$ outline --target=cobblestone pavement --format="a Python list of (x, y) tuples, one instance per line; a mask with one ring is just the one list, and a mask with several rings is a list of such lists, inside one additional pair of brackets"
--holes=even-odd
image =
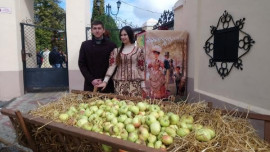
[[(19, 110), (23, 113), (27, 113), (29, 110), (37, 108), (39, 104), (45, 104), (49, 102), (54, 101), (60, 97), (61, 97), (61, 95), (67, 93), (65, 92), (47, 92), (45, 93), (28, 93), (20, 97), (14, 99), (8, 102), (0, 102), (0, 109), (5, 108), (13, 110)], [(0, 113), (0, 152), (9, 152), (28, 151), (32, 151), (20, 145), (19, 146), (16, 140), (16, 134), (14, 129), (8, 117)]]

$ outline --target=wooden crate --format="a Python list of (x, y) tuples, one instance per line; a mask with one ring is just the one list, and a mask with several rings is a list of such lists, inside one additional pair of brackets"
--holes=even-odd
[[(132, 152), (145, 152), (149, 151), (154, 152), (163, 152), (160, 150), (156, 149), (145, 146), (120, 139), (97, 133), (89, 131), (83, 130), (83, 129), (67, 125), (38, 117), (38, 118), (28, 114), (20, 114), (20, 112), (7, 109), (2, 109), (1, 113), (9, 117), (15, 129), (19, 144), (20, 144), (33, 150), (34, 151), (50, 151), (54, 152), (65, 151), (76, 151), (101, 152), (101, 144), (108, 145), (112, 147), (114, 151), (124, 150)], [(73, 93), (92, 96), (93, 95), (103, 95), (110, 98), (127, 99), (133, 101), (137, 101), (142, 100), (142, 98), (119, 96), (120, 95), (108, 94), (97, 93), (82, 91), (78, 91), (74, 90)]]
[[(53, 122), (47, 119), (39, 118), (26, 114), (21, 115), (19, 111), (14, 111), (7, 109), (2, 109), (1, 113), (9, 117), (16, 131), (17, 136), (19, 144), (30, 148), (34, 151), (90, 151), (97, 152), (101, 151), (101, 144), (105, 144), (113, 147), (113, 151), (119, 151), (119, 149), (125, 150), (133, 152), (144, 152), (148, 151), (155, 152), (161, 152), (161, 150), (150, 148), (145, 146), (115, 138), (105, 135), (89, 131), (84, 130), (76, 127), (66, 125), (61, 123)], [(264, 132), (264, 136), (266, 141), (270, 142), (270, 116), (250, 113), (238, 113), (240, 112), (234, 114), (234, 116), (239, 117), (247, 117), (251, 119), (262, 120), (265, 122)], [(73, 90), (72, 93), (92, 96), (95, 95), (102, 95), (106, 96), (110, 98), (126, 99), (136, 101), (143, 100), (140, 98), (128, 97), (111, 94), (104, 94)], [(223, 110), (222, 113), (224, 114), (228, 114), (228, 111)], [(163, 102), (164, 106), (171, 103), (167, 102)], [(208, 106), (211, 108), (211, 102)]]

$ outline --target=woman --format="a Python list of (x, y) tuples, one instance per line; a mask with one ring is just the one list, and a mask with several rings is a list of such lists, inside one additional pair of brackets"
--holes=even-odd
[(165, 76), (162, 71), (163, 71), (164, 67), (164, 66), (163, 62), (159, 60), (159, 56), (161, 51), (161, 49), (158, 45), (152, 47), (152, 52), (154, 56), (154, 60), (148, 65), (149, 73), (150, 73), (149, 77), (150, 85), (150, 90), (151, 88), (150, 94), (151, 98), (159, 98), (157, 99), (165, 98), (167, 97), (166, 93), (165, 84)]
[[(112, 76), (114, 81), (115, 93), (120, 95), (131, 96), (141, 96), (142, 94), (142, 90), (146, 92), (145, 85), (145, 62), (144, 51), (141, 49), (135, 46), (135, 42), (133, 30), (128, 26), (124, 26), (120, 31), (119, 37), (122, 42), (121, 48), (117, 49), (117, 48), (112, 51), (110, 56), (109, 63), (109, 67), (107, 71), (106, 75), (103, 81), (98, 87), (100, 87), (103, 89), (106, 87), (107, 83), (111, 77)], [(115, 74), (113, 75), (113, 74), (115, 70)]]
[(41, 68), (52, 68), (51, 64), (50, 66), (49, 58), (50, 50), (46, 48), (45, 47), (45, 51), (43, 53), (43, 65), (42, 63)]

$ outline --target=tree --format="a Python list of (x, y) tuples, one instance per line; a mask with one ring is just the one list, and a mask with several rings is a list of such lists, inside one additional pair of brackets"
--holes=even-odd
[(110, 40), (114, 42), (117, 46), (120, 46), (121, 43), (119, 39), (119, 30), (115, 21), (110, 15), (106, 15), (104, 11), (104, 0), (100, 0), (101, 3), (100, 8), (99, 10), (96, 3), (96, 0), (94, 0), (93, 7), (92, 17), (91, 21), (98, 20), (103, 22), (106, 30), (108, 31), (110, 35), (109, 35)]
[(97, 20), (96, 16), (97, 17), (101, 15), (104, 15), (105, 14), (104, 9), (104, 0), (100, 0), (100, 7), (98, 8), (97, 4), (97, 0), (94, 0), (93, 4), (93, 8), (91, 21)]
[(60, 7), (59, 6), (60, 0), (35, 0), (34, 3), (34, 8), (35, 24), (39, 26), (45, 27), (47, 28), (36, 28), (35, 35), (36, 33), (36, 38), (37, 50), (40, 50), (46, 48), (46, 47), (52, 49), (52, 47), (56, 46), (64, 51), (66, 51), (65, 32), (65, 23), (66, 17), (65, 10)]

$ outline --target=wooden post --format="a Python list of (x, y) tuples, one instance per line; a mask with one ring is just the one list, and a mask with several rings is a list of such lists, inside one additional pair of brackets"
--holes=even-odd
[(97, 93), (98, 87), (94, 86), (93, 93)]
[(270, 142), (270, 121), (264, 121), (264, 136), (265, 142), (266, 140), (269, 144)]
[(21, 127), (24, 134), (25, 134), (27, 141), (31, 148), (34, 152), (37, 152), (37, 147), (36, 149), (35, 143), (30, 134), (25, 124), (24, 120), (20, 111), (16, 111), (15, 113)]

